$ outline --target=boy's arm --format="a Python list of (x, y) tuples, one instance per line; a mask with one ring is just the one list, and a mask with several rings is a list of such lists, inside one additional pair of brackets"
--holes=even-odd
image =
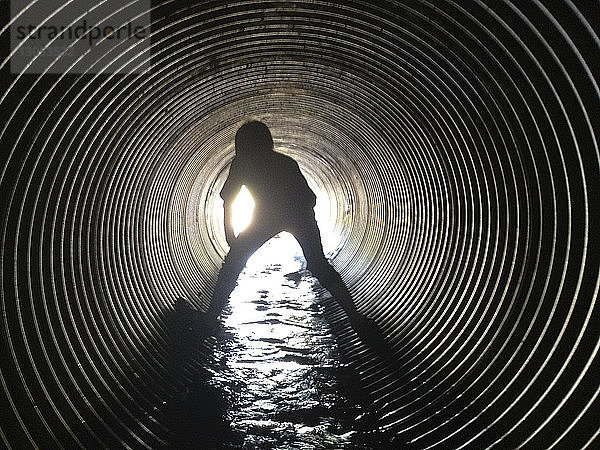
[(299, 175), (300, 183), (302, 187), (302, 192), (306, 195), (306, 199), (307, 199), (313, 208), (316, 204), (316, 196), (314, 192), (310, 188), (307, 181), (299, 167), (296, 161), (295, 163), (295, 167)]
[(238, 166), (238, 161), (234, 158), (231, 164), (228, 177), (220, 193), (221, 198), (224, 200), (224, 225), (226, 240), (230, 247), (233, 242), (236, 238), (234, 233), (232, 220), (233, 216), (233, 203), (241, 188), (242, 183), (239, 174), (240, 170)]
[(225, 235), (227, 243), (231, 247), (233, 242), (236, 238), (234, 233), (232, 220), (233, 216), (233, 201), (227, 199), (224, 203), (224, 223)]

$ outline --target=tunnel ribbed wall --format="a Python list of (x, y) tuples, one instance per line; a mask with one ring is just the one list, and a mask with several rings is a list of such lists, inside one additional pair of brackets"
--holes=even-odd
[(170, 367), (164, 318), (177, 296), (186, 297), (199, 308), (206, 307), (226, 248), (220, 216), (211, 214), (233, 153), (233, 135), (243, 120), (261, 119), (271, 128), (277, 149), (296, 158), (312, 187), (330, 200), (329, 230), (339, 237), (332, 261), (350, 287), (360, 310), (374, 317), (391, 339), (391, 361), (376, 357), (351, 334), (343, 334), (339, 343), (367, 392), (383, 427), (414, 447), (573, 447), (589, 446), (598, 436), (599, 261), (598, 257), (599, 127), (599, 4), (594, 1), (403, 1), (369, 2), (198, 2), (155, 2), (151, 10), (152, 68), (134, 72), (148, 55), (117, 51), (106, 58), (132, 69), (131, 75), (103, 73), (104, 60), (90, 60), (87, 75), (11, 74), (4, 58), (1, 109), (2, 187), (2, 439), (5, 444), (161, 446), (170, 432), (162, 406), (190, 375)]

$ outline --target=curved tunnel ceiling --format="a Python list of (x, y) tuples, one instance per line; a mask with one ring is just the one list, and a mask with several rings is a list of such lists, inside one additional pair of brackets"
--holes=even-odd
[[(277, 149), (296, 158), (312, 187), (329, 201), (326, 231), (336, 237), (333, 263), (348, 283), (360, 310), (374, 317), (391, 338), (393, 362), (380, 359), (349, 334), (339, 340), (344, 353), (360, 377), (384, 427), (415, 447), (584, 446), (598, 439), (599, 260), (598, 256), (599, 128), (599, 3), (582, 1), (411, 1), (371, 2), (200, 2), (153, 2), (151, 9), (151, 56), (132, 47), (82, 61), (86, 74), (9, 73), (10, 59), (2, 59), (4, 87), (0, 100), (2, 167), (2, 441), (34, 444), (160, 446), (169, 434), (161, 404), (189, 375), (170, 370), (164, 321), (175, 297), (186, 297), (202, 309), (207, 303), (226, 248), (220, 216), (211, 214), (233, 153), (233, 135), (243, 120), (262, 119), (272, 130)], [(121, 66), (126, 75), (103, 70), (110, 63)]]

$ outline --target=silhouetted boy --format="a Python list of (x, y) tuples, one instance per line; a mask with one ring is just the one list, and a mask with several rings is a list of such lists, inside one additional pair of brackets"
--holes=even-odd
[[(224, 219), (226, 240), (231, 247), (219, 274), (214, 295), (204, 321), (214, 321), (220, 313), (234, 288), (237, 278), (251, 255), (272, 237), (282, 231), (287, 231), (295, 237), (301, 247), (307, 262), (307, 268), (334, 297), (347, 314), (353, 327), (361, 334), (377, 328), (374, 321), (358, 313), (347, 288), (340, 275), (328, 262), (323, 252), (320, 234), (314, 215), (316, 196), (309, 187), (297, 164), (292, 158), (274, 151), (271, 133), (266, 125), (256, 120), (243, 124), (236, 133), (235, 142), (236, 155), (231, 164), (229, 175), (220, 193), (224, 201)], [(232, 205), (243, 184), (254, 198), (255, 205), (252, 220), (248, 227), (235, 238), (232, 223)]]

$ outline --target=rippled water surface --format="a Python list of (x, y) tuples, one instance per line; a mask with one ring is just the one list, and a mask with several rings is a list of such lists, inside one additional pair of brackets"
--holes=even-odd
[(211, 359), (199, 373), (197, 383), (184, 394), (184, 426), (177, 444), (203, 448), (276, 448), (304, 449), (321, 448), (374, 448), (366, 443), (369, 416), (357, 402), (358, 394), (349, 369), (340, 363), (337, 345), (323, 314), (323, 307), (318, 300), (316, 280), (303, 270), (303, 260), (299, 247), (290, 235), (283, 234), (266, 244), (250, 259), (222, 316), (222, 327), (213, 343)]

